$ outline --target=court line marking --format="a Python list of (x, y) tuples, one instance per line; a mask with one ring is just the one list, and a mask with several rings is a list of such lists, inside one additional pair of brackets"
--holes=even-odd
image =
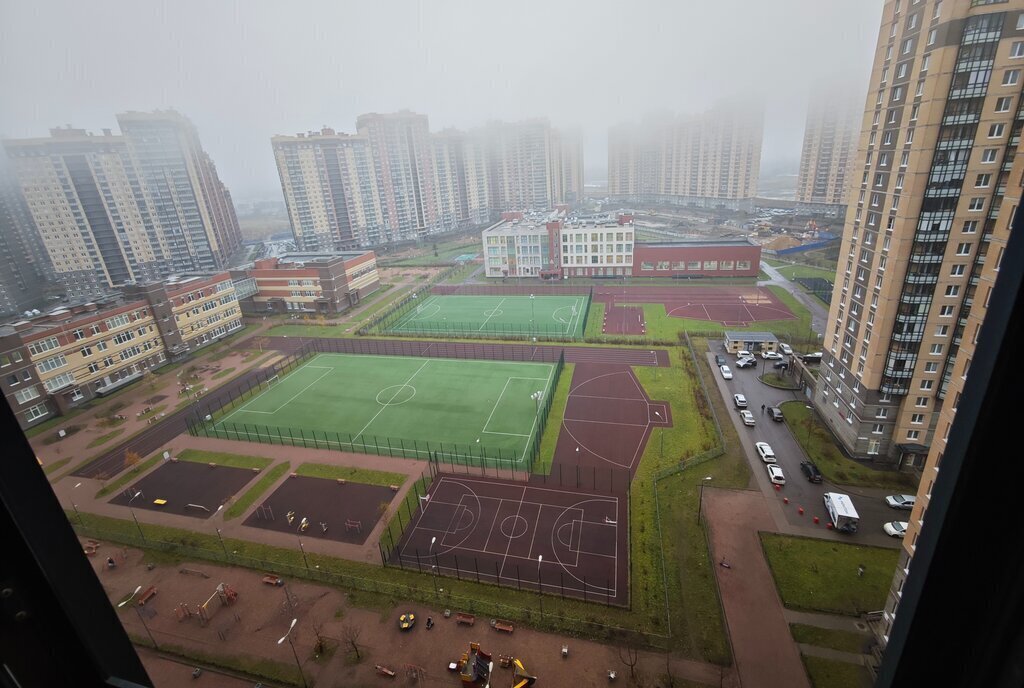
[[(290, 398), (273, 411), (257, 411), (245, 409), (245, 407), (238, 409), (227, 416), (220, 422), (225, 422), (236, 413), (241, 412), (265, 414), (270, 415), (274, 415), (307, 390), (333, 371), (333, 369), (328, 369), (327, 372), (322, 373), (318, 378)], [(269, 388), (252, 400), (246, 402), (246, 406), (265, 394), (271, 388)]]
[[(388, 404), (397, 396), (399, 392), (396, 392), (389, 401), (378, 410), (378, 411), (362, 429), (357, 434), (353, 436), (353, 440), (358, 437), (362, 436), (366, 430), (385, 409), (389, 408)], [(427, 359), (406, 381), (399, 386), (399, 391), (410, 383), (415, 376), (428, 364), (430, 363), (432, 359)]]
[[(556, 366), (552, 365), (544, 388), (546, 393), (554, 394), (551, 384), (551, 381), (555, 367)], [(534, 415), (534, 419), (527, 437), (532, 436), (540, 415), (539, 410)], [(525, 459), (525, 456), (529, 442), (527, 442), (524, 446), (520, 462)]]
[(491, 315), (487, 317), (478, 330), (481, 331), (486, 326), (489, 321), (497, 312), (506, 299), (507, 298), (503, 298), (491, 311)]

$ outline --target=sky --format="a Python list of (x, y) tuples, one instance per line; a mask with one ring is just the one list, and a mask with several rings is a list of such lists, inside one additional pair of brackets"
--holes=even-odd
[(104, 0), (98, 4), (76, 0), (0, 0), (0, 83), (4, 84), (0, 137), (45, 136), (50, 128), (67, 124), (95, 131), (117, 129), (116, 112), (175, 108), (197, 124), (202, 142), (236, 199), (280, 199), (281, 192), (269, 140), (273, 134), (291, 134), (327, 126), (353, 133), (358, 114), (409, 109), (428, 115), (431, 129), (470, 128), (495, 119), (510, 121), (544, 115), (556, 126), (581, 128), (587, 181), (606, 179), (608, 126), (656, 112), (698, 113), (722, 99), (760, 100), (766, 111), (762, 170), (796, 172), (808, 99), (836, 87), (864, 92), (878, 35), (882, 0), (619, 0), (522, 0), (498, 3), (487, 0), (282, 1), (172, 0)]

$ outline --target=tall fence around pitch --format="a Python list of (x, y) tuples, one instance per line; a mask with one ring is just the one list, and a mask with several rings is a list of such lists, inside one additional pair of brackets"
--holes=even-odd
[[(195, 436), (322, 449), (433, 461), (453, 466), (460, 465), (529, 473), (540, 453), (541, 441), (556, 388), (564, 367), (564, 352), (559, 349), (551, 379), (537, 407), (537, 419), (522, 455), (516, 450), (498, 447), (489, 447), (481, 443), (433, 442), (415, 438), (402, 438), (278, 426), (274, 425), (229, 421), (230, 415), (248, 400), (280, 383), (281, 378), (316, 353), (378, 353), (378, 347), (372, 347), (372, 351), (359, 351), (359, 340), (334, 340), (316, 339), (310, 341), (284, 361), (258, 376), (248, 385), (222, 400), (199, 404), (196, 416), (186, 419), (188, 432)], [(462, 349), (468, 355), (474, 350)]]
[[(371, 320), (356, 332), (361, 335), (376, 334), (397, 335), (415, 337), (460, 337), (480, 339), (492, 339), (571, 342), (581, 340), (585, 331), (593, 293), (592, 287), (562, 287), (551, 285), (518, 286), (476, 285), (435, 285), (427, 291), (410, 293), (393, 304), (391, 308)], [(420, 293), (435, 295), (517, 296), (539, 295), (544, 296), (586, 296), (581, 308), (579, 333), (566, 332), (563, 326), (545, 323), (524, 324), (495, 322), (416, 321), (409, 318), (421, 304)]]

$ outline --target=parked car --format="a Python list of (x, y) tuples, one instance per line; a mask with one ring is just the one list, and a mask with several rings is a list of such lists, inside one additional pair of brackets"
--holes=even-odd
[(754, 415), (748, 410), (741, 410), (740, 414), (742, 421), (746, 426), (754, 426), (756, 421)]
[(782, 469), (777, 465), (771, 464), (766, 467), (770, 481), (775, 484), (784, 485), (786, 482)]
[(744, 409), (748, 407), (748, 402), (743, 394), (733, 394), (734, 404), (737, 409)]
[(767, 409), (767, 413), (772, 420), (778, 422), (784, 422), (784, 417), (783, 413), (779, 407), (769, 406)]
[(789, 344), (783, 343), (779, 343), (779, 349), (783, 354), (788, 355), (792, 355), (793, 351)]
[(767, 351), (762, 351), (761, 356), (766, 360), (782, 360), (783, 358), (782, 354), (773, 351), (769, 351), (765, 350)]
[(822, 352), (815, 352), (803, 355), (801, 358), (805, 363), (818, 363), (822, 360), (823, 354)]
[(721, 366), (726, 364), (727, 360), (725, 356), (718, 353), (715, 357), (715, 361), (716, 365)]
[(890, 495), (885, 498), (886, 504), (891, 508), (903, 510), (912, 510), (916, 501), (916, 497), (913, 495), (904, 495)]
[(900, 538), (904, 537), (909, 522), (894, 521), (883, 524), (883, 529), (886, 534), (892, 537)]
[(768, 443), (764, 442), (757, 442), (755, 445), (756, 450), (764, 463), (776, 463), (776, 457), (772, 449)]
[(748, 358), (753, 358), (753, 354), (746, 350), (741, 350), (736, 353), (737, 359)]
[(731, 369), (726, 365), (720, 365), (720, 371), (723, 379), (729, 380), (733, 379), (733, 375)]
[(773, 365), (773, 369), (783, 370), (787, 370), (789, 366), (789, 363), (783, 360), (784, 361), (776, 361)]
[(737, 368), (745, 368), (754, 367), (758, 364), (756, 358), (752, 357), (748, 357), (737, 360), (736, 365)]
[(808, 461), (803, 461), (800, 465), (801, 472), (803, 473), (809, 482), (816, 484), (822, 483), (823, 477), (816, 465), (812, 462)]

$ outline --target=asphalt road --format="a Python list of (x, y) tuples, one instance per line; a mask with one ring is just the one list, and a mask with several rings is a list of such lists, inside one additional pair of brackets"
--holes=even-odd
[[(822, 500), (824, 492), (840, 492), (850, 495), (860, 518), (859, 531), (854, 535), (834, 534), (856, 543), (895, 547), (899, 545), (899, 541), (884, 534), (881, 527), (885, 522), (908, 519), (910, 512), (891, 509), (884, 504), (884, 496), (894, 493), (889, 490), (833, 485), (826, 481), (817, 485), (809, 482), (800, 470), (799, 464), (808, 459), (793, 434), (802, 431), (799, 427), (791, 429), (787, 423), (772, 421), (766, 413), (762, 415), (761, 405), (772, 406), (786, 401), (799, 400), (810, 406), (810, 402), (799, 392), (780, 390), (761, 383), (758, 378), (763, 366), (770, 366), (772, 362), (759, 360), (758, 368), (736, 369), (734, 356), (726, 355), (734, 380), (724, 380), (717, 374), (717, 382), (731, 412), (731, 419), (737, 429), (759, 487), (767, 494), (776, 492), (767, 475), (766, 468), (753, 445), (761, 440), (770, 444), (784, 473), (786, 483), (774, 498), (788, 497), (791, 504), (782, 510), (785, 520), (793, 526), (812, 526), (814, 515), (820, 518), (823, 535), (828, 532), (822, 526), (830, 522)], [(731, 397), (738, 392), (747, 398), (749, 410), (754, 414), (756, 423), (753, 427), (744, 426)], [(798, 514), (797, 506), (803, 506), (806, 512), (802, 517)], [(712, 354), (708, 354), (713, 368), (717, 371)]]

